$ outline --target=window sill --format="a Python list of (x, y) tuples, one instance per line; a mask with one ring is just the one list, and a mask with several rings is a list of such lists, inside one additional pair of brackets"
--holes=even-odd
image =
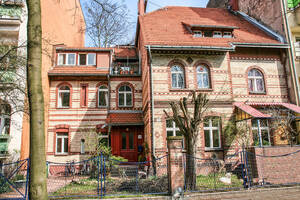
[(57, 107), (57, 109), (69, 109), (71, 107)]
[(180, 92), (185, 91), (193, 91), (191, 89), (181, 88), (183, 89), (179, 88), (172, 88), (168, 91), (173, 92), (175, 92), (182, 91)]
[(249, 92), (249, 95), (266, 95), (266, 92)]
[(133, 106), (118, 106), (118, 108), (133, 108)]
[(219, 148), (220, 147), (216, 148), (211, 148), (205, 147), (205, 151), (207, 152), (214, 151), (223, 151), (223, 149), (221, 147)]
[(60, 153), (62, 154), (55, 153), (54, 156), (68, 156), (70, 154), (66, 153)]
[(204, 91), (210, 92), (208, 91), (213, 91), (213, 89), (211, 88), (197, 88), (196, 91), (201, 91), (206, 92)]

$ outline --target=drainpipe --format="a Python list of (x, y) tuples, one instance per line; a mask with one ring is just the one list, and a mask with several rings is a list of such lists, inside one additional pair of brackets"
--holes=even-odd
[[(150, 63), (149, 67), (150, 73), (150, 90), (151, 94), (150, 98), (151, 104), (151, 126), (152, 142), (152, 156), (155, 160), (156, 159), (155, 150), (155, 138), (153, 125), (154, 121), (154, 103), (153, 92), (153, 88), (152, 71), (152, 58), (150, 46), (148, 46), (149, 59)], [(156, 168), (154, 168), (155, 173), (156, 175)]]
[(286, 4), (285, 0), (281, 0), (283, 12), (284, 18), (284, 24), (289, 46), (290, 47), (288, 51), (289, 58), (292, 70), (292, 79), (294, 79), (294, 84), (296, 87), (296, 92), (295, 90), (296, 98), (296, 103), (299, 107), (299, 99), (300, 95), (298, 78), (297, 77), (297, 73), (295, 63), (295, 58), (293, 49), (292, 44), (291, 34), (288, 22), (286, 8)]

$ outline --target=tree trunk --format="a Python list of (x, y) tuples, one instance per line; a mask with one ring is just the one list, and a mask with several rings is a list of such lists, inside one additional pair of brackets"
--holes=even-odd
[(27, 34), (28, 38), (27, 45), (27, 78), (28, 94), (30, 117), (30, 175), (29, 194), (29, 198), (35, 200), (41, 200), (48, 199), (47, 189), (46, 168), (45, 145), (44, 116), (44, 103), (42, 87), (42, 79), (41, 75), (42, 61), (42, 42), (41, 15), (40, 0), (27, 0), (28, 12), (28, 17)]
[(189, 134), (188, 137), (185, 138), (186, 156), (186, 168), (185, 181), (185, 185), (187, 190), (195, 190), (196, 188), (196, 158), (195, 160), (196, 152), (195, 139), (192, 134)]

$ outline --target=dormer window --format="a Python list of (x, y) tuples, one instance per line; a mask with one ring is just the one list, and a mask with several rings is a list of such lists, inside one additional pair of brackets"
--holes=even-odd
[(213, 37), (213, 31), (204, 31), (203, 33), (204, 37)]
[(216, 38), (222, 38), (222, 32), (220, 31), (214, 31), (213, 33), (213, 37)]
[(202, 31), (194, 31), (194, 37), (202, 37)]
[(230, 32), (224, 32), (223, 34), (223, 38), (232, 38), (232, 33)]
[(81, 65), (96, 65), (96, 54), (94, 53), (90, 53), (86, 54), (79, 54), (78, 59), (78, 64)]
[(58, 65), (75, 65), (75, 60), (76, 54), (74, 53), (59, 53), (58, 56)]

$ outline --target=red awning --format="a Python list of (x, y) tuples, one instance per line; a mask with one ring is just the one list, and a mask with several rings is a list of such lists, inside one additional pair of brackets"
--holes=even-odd
[(110, 113), (107, 118), (106, 121), (108, 124), (113, 125), (141, 125), (145, 124), (143, 122), (142, 113)]
[(271, 116), (272, 115), (266, 114), (265, 114), (254, 108), (249, 105), (244, 104), (246, 103), (240, 102), (236, 102), (232, 104), (235, 106), (246, 113), (254, 118), (270, 118)]
[(287, 103), (283, 103), (279, 102), (279, 103), (274, 102), (268, 103), (255, 103), (249, 102), (251, 103), (246, 103), (247, 105), (254, 106), (282, 106), (296, 113), (299, 113), (300, 115), (300, 107), (293, 104)]

